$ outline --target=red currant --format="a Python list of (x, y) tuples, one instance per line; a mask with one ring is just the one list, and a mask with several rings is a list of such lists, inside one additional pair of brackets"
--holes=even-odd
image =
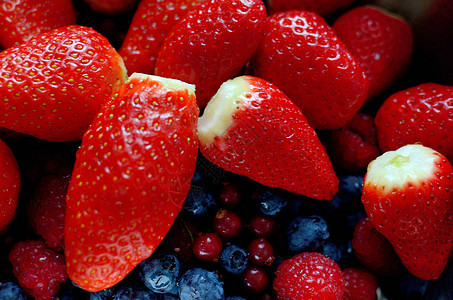
[(220, 200), (223, 205), (227, 207), (233, 207), (237, 205), (240, 201), (241, 195), (241, 193), (237, 185), (230, 183), (224, 183), (221, 189), (220, 194)]
[(269, 278), (267, 273), (262, 269), (258, 267), (253, 266), (248, 268), (245, 272), (243, 276), (243, 282), (245, 287), (249, 292), (256, 293), (258, 294), (263, 292), (267, 287), (269, 283)]
[(193, 252), (196, 257), (200, 260), (206, 262), (214, 262), (219, 256), (222, 250), (222, 242), (220, 238), (217, 234), (213, 233), (206, 233), (199, 236), (194, 240), (193, 247)]
[(273, 248), (272, 246), (266, 239), (262, 238), (259, 238), (254, 240), (248, 245), (249, 258), (252, 263), (259, 266), (264, 265), (268, 265), (268, 266), (272, 264), (274, 260), (273, 252)]
[(236, 237), (239, 233), (241, 229), (242, 225), (241, 219), (237, 214), (232, 211), (224, 209), (220, 209), (217, 213), (214, 219), (213, 224), (214, 229), (222, 238), (226, 239), (230, 239)]
[(258, 215), (251, 218), (249, 225), (249, 229), (251, 233), (258, 237), (263, 237), (268, 238), (274, 234), (276, 230), (276, 226), (277, 226), (275, 221), (272, 217), (263, 215), (264, 216)]

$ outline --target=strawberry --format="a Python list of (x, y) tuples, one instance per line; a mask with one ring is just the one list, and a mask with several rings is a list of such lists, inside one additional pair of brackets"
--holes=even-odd
[(264, 36), (253, 59), (252, 66), (253, 74), (273, 83), (284, 92), (297, 105), (301, 108), (312, 127), (320, 129), (337, 129), (347, 124), (353, 117), (363, 104), (368, 92), (368, 81), (364, 71), (358, 62), (338, 39), (335, 33), (319, 15), (308, 11), (288, 11), (271, 15), (267, 20), (264, 27)]
[(310, 126), (299, 108), (295, 105), (275, 86), (260, 78), (248, 76), (241, 76), (225, 82), (211, 100), (199, 120), (198, 127), (201, 152), (206, 158), (223, 169), (246, 176), (262, 184), (285, 189), (291, 192), (315, 198), (331, 200), (338, 189), (339, 181), (334, 172), (324, 147), (320, 142), (316, 133)]
[(293, 10), (306, 10), (314, 12), (326, 18), (336, 12), (346, 8), (353, 4), (354, 0), (319, 0), (315, 1), (311, 0), (267, 0), (268, 5), (268, 9), (271, 14), (278, 12)]
[(204, 107), (223, 82), (237, 75), (242, 68), (257, 49), (262, 33), (262, 26), (266, 18), (265, 8), (261, 0), (232, 0), (228, 1), (218, 0), (206, 0), (185, 15), (183, 19), (175, 25), (166, 38), (159, 52), (155, 68), (156, 75), (178, 79), (196, 85), (197, 102), (200, 108)]
[(368, 170), (364, 179), (362, 201), (369, 217), (375, 228), (389, 240), (404, 265), (413, 275), (426, 280), (437, 279), (447, 264), (453, 245), (453, 167), (443, 155), (433, 149), (419, 145), (406, 145), (394, 151), (388, 151), (369, 164)]
[(35, 37), (27, 43), (14, 48), (10, 48), (0, 53), (0, 126), (42, 139), (54, 141), (66, 141), (79, 140), (104, 102), (110, 98), (124, 81), (127, 74), (120, 56), (104, 37), (92, 29), (80, 26), (69, 26), (55, 29)]
[(83, 0), (86, 2), (90, 5), (91, 9), (95, 11), (107, 14), (116, 14), (125, 12), (133, 8), (134, 6), (138, 1), (139, 0)]
[(64, 225), (66, 204), (65, 199), (71, 176), (69, 175), (58, 176), (54, 175), (48, 175), (41, 178), (36, 188), (28, 206), (28, 212), (31, 224), (36, 233), (42, 236), (49, 247), (54, 249), (57, 251), (62, 251), (64, 247)]
[(453, 87), (431, 83), (425, 83), (393, 94), (383, 103), (376, 114), (375, 121), (377, 128), (379, 148), (383, 151), (395, 150), (407, 144), (414, 143), (421, 143), (440, 152), (453, 162), (453, 121), (451, 117), (453, 113)]
[(344, 296), (344, 300), (376, 300), (376, 291), (378, 287), (378, 284), (376, 276), (369, 272), (363, 269), (350, 267), (343, 270), (343, 276), (345, 281), (346, 289)]
[(380, 153), (377, 144), (377, 135), (376, 128), (373, 117), (364, 113), (358, 112), (349, 123), (340, 129), (331, 131), (330, 138), (329, 149), (331, 153), (331, 157), (334, 164), (347, 171), (354, 172), (365, 170), (369, 162), (375, 159)]
[(71, 0), (7, 0), (0, 3), (0, 26), (2, 29), (0, 32), (0, 47), (7, 48), (19, 45), (30, 40), (34, 36), (56, 28), (76, 24), (76, 14)]
[(304, 299), (320, 300), (335, 299), (342, 299), (345, 289), (345, 282), (340, 267), (332, 260), (317, 252), (304, 252), (282, 262), (278, 267), (275, 273), (275, 278), (273, 283), (273, 287), (279, 300)]
[(135, 13), (128, 31), (123, 43), (119, 51), (120, 54), (124, 60), (127, 70), (131, 73), (137, 72), (153, 74), (158, 53), (165, 38), (174, 25), (190, 10), (197, 4), (203, 0), (194, 0), (190, 1), (182, 0), (168, 0), (164, 1), (154, 0), (143, 0)]
[(21, 181), (20, 180), (20, 171), (15, 156), (7, 144), (0, 140), (0, 173), (2, 178), (0, 187), (1, 191), (0, 204), (0, 234), (4, 231), (13, 218), (14, 218), (18, 202)]
[(369, 5), (359, 7), (349, 10), (338, 18), (332, 26), (338, 37), (358, 60), (365, 71), (369, 80), (369, 99), (377, 95), (393, 84), (401, 77), (408, 67), (411, 59), (413, 47), (413, 35), (411, 27), (402, 17), (390, 13), (384, 9)]
[(388, 240), (380, 233), (374, 227), (368, 217), (364, 217), (356, 224), (351, 242), (352, 247), (355, 255), (366, 268), (379, 275), (386, 275), (395, 274), (401, 270), (401, 264), (399, 259)]
[(116, 97), (105, 104), (83, 137), (82, 144), (77, 153), (75, 165), (66, 199), (67, 206), (65, 224), (65, 252), (68, 272), (71, 279), (85, 290), (95, 292), (112, 286), (123, 279), (138, 263), (150, 256), (166, 234), (177, 216), (188, 193), (195, 166), (198, 149), (198, 141), (196, 135), (196, 123), (199, 112), (196, 103), (193, 86), (179, 81), (135, 73), (121, 88)]

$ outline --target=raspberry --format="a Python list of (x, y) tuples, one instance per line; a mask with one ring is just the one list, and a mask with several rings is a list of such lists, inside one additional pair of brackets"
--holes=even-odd
[(31, 224), (35, 231), (37, 233), (43, 237), (47, 245), (57, 251), (63, 250), (64, 246), (64, 225), (66, 204), (65, 199), (71, 176), (70, 175), (60, 176), (49, 175), (41, 179), (31, 200), (29, 207), (29, 213)]
[(345, 282), (340, 267), (332, 260), (319, 253), (313, 252), (304, 252), (282, 262), (278, 267), (276, 273), (276, 277), (273, 284), (278, 300), (303, 299), (325, 299), (341, 299), (345, 291)]
[(19, 283), (27, 294), (39, 300), (50, 299), (58, 293), (61, 283), (65, 282), (68, 278), (65, 265), (65, 260), (63, 255), (56, 252), (46, 246), (44, 242), (40, 241), (27, 241), (23, 242), (19, 242), (14, 246), (9, 255), (9, 259), (13, 267), (13, 272)]
[(344, 300), (372, 300), (376, 299), (376, 290), (378, 286), (377, 278), (371, 273), (363, 269), (357, 268), (347, 268), (343, 270), (343, 274), (345, 281), (346, 287), (346, 291), (344, 295)]

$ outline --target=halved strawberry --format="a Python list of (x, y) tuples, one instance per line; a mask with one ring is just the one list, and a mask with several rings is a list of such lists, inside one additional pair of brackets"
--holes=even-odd
[(7, 48), (19, 45), (30, 40), (34, 36), (56, 28), (76, 24), (76, 14), (71, 0), (48, 0), (44, 1), (40, 0), (12, 0), (0, 2), (0, 47)]
[(406, 145), (395, 151), (388, 151), (370, 163), (364, 180), (362, 200), (367, 213), (375, 228), (389, 240), (402, 262), (409, 271), (416, 276), (426, 280), (435, 279), (439, 277), (448, 261), (453, 247), (453, 167), (443, 155), (433, 149), (420, 145)]
[(127, 77), (123, 62), (120, 56), (110, 44), (107, 39), (91, 28), (75, 25), (66, 27), (61, 27), (37, 36), (27, 43), (14, 48), (10, 48), (0, 53), (0, 126), (42, 139), (54, 141), (69, 141), (80, 140), (96, 114), (103, 104), (112, 97)]
[(199, 136), (202, 154), (212, 162), (225, 170), (244, 175), (265, 185), (286, 189), (291, 192), (315, 198), (331, 200), (337, 191), (339, 182), (334, 172), (324, 147), (319, 140), (317, 134), (309, 124), (299, 108), (287, 98), (285, 94), (272, 84), (260, 78), (248, 76), (242, 76), (225, 82), (208, 104), (198, 124)]
[(65, 224), (65, 251), (69, 276), (77, 284), (88, 291), (95, 292), (112, 286), (123, 279), (138, 263), (150, 256), (165, 236), (180, 210), (189, 190), (191, 179), (194, 173), (198, 149), (196, 126), (199, 111), (196, 105), (194, 86), (175, 80), (134, 73), (120, 89), (117, 96), (105, 104), (84, 136), (81, 147), (78, 151), (75, 165), (66, 199), (67, 205)]

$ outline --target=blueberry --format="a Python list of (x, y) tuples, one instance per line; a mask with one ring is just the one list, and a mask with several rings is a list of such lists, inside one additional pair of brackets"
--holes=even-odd
[(331, 241), (327, 241), (322, 247), (321, 253), (327, 257), (335, 261), (342, 269), (349, 266), (355, 258), (352, 248), (351, 243), (349, 242), (345, 244), (341, 244), (339, 245)]
[(218, 206), (215, 198), (211, 192), (204, 186), (200, 186), (192, 185), (186, 198), (183, 206), (183, 210), (191, 217), (200, 217), (205, 215), (211, 208), (214, 209)]
[(158, 300), (158, 299), (157, 295), (143, 287), (139, 286), (124, 286), (119, 288), (118, 288), (112, 299), (113, 300)]
[(220, 265), (229, 273), (234, 274), (239, 274), (243, 273), (246, 269), (248, 265), (248, 253), (242, 248), (236, 245), (229, 245), (223, 249), (221, 254), (219, 260)]
[(228, 297), (224, 300), (246, 300), (245, 298), (238, 296), (230, 296), (232, 297)]
[(293, 220), (286, 230), (286, 235), (287, 239), (288, 247), (291, 251), (295, 252), (316, 251), (319, 247), (323, 245), (326, 240), (329, 236), (329, 233), (326, 221), (322, 217), (315, 215), (304, 217), (298, 217)]
[(261, 212), (267, 215), (275, 215), (282, 211), (286, 207), (288, 202), (287, 200), (288, 196), (282, 191), (277, 189), (270, 189), (261, 193), (256, 196), (256, 200), (259, 208)]
[(145, 286), (151, 290), (156, 293), (168, 293), (177, 294), (177, 282), (180, 270), (180, 263), (176, 256), (169, 254), (162, 254), (155, 258), (151, 258), (143, 261), (140, 265), (139, 270), (140, 268), (139, 275)]
[(362, 184), (364, 179), (362, 176), (349, 174), (351, 175), (346, 175), (340, 178), (339, 189), (337, 194), (342, 198), (343, 202), (349, 205), (355, 206), (360, 203), (360, 199), (362, 194)]
[(28, 299), (27, 297), (22, 290), (20, 286), (12, 282), (7, 282), (3, 283), (0, 283), (0, 299), (9, 300), (24, 300)]
[(92, 300), (112, 300), (116, 292), (116, 287), (111, 287), (97, 292), (91, 293), (89, 299)]
[(224, 294), (223, 283), (219, 280), (218, 276), (214, 273), (201, 268), (194, 268), (187, 271), (180, 279), (178, 286), (178, 293), (181, 300), (194, 300), (201, 299), (199, 300), (209, 299), (211, 300), (224, 299)]

